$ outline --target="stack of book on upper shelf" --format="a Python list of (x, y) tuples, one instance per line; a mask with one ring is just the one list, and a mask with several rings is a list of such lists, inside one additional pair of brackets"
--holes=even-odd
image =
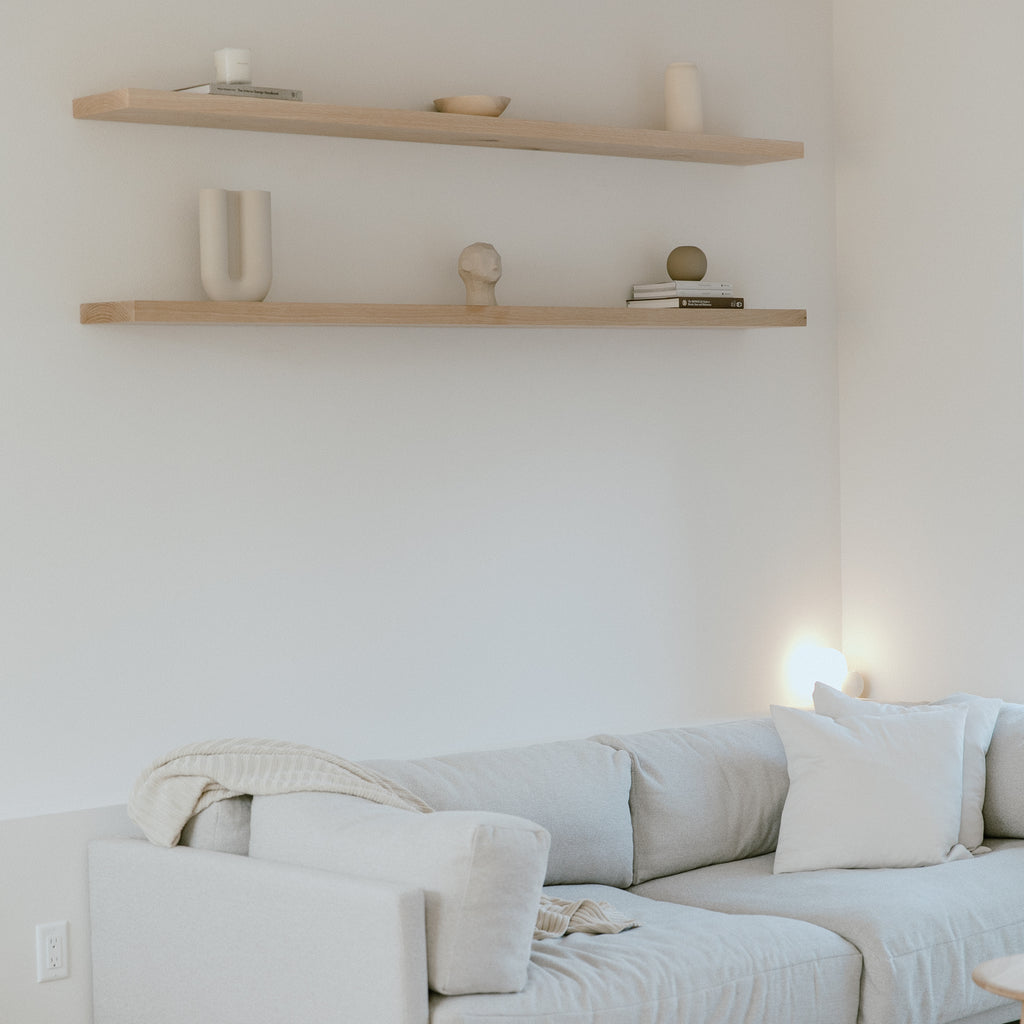
[(301, 90), (256, 85), (248, 83), (206, 83), (174, 90), (178, 92), (230, 96), (297, 101), (302, 101), (303, 95)]
[(724, 282), (686, 281), (674, 281), (633, 285), (633, 298), (626, 303), (627, 307), (648, 308), (744, 308), (744, 299), (733, 295), (733, 285)]

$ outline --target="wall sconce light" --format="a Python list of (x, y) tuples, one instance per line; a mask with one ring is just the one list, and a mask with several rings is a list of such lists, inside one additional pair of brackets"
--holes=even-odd
[(787, 667), (787, 675), (790, 689), (793, 695), (809, 703), (816, 681), (833, 687), (852, 697), (863, 697), (866, 688), (863, 676), (858, 672), (850, 672), (845, 656), (838, 650), (810, 643), (805, 643), (796, 647), (790, 657)]

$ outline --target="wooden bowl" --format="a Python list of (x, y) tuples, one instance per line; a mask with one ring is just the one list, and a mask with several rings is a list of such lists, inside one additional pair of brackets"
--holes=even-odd
[(441, 112), (495, 117), (500, 116), (510, 102), (510, 97), (479, 95), (465, 95), (440, 98), (433, 101), (436, 109)]

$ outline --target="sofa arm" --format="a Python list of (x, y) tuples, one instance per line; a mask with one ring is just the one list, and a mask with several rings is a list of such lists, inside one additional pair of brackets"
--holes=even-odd
[(266, 1024), (374, 1022), (378, 1024), (426, 1024), (428, 1016), (424, 903), (422, 891), (308, 868), (183, 847), (160, 848), (138, 839), (105, 839), (90, 843), (89, 858), (93, 975), (94, 1024)]

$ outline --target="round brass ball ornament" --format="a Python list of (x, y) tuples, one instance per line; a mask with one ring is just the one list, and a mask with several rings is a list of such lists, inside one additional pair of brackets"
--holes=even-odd
[(707, 259), (705, 254), (699, 247), (687, 245), (674, 248), (670, 253), (667, 259), (667, 271), (671, 280), (684, 281), (698, 281), (703, 278), (707, 270)]

